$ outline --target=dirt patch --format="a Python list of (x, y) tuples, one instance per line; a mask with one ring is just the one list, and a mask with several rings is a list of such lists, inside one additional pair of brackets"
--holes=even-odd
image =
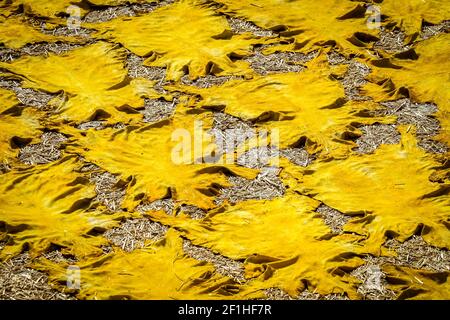
[(81, 123), (75, 127), (80, 130), (90, 130), (88, 129), (102, 130), (108, 128), (116, 129), (117, 130), (125, 128), (126, 126), (123, 122), (119, 122), (112, 124), (107, 124), (107, 122), (105, 121), (101, 121), (95, 120), (93, 121), (89, 121)]
[(2, 162), (1, 164), (0, 162), (0, 174), (3, 174), (9, 172), (11, 170), (11, 166), (6, 162)]
[(41, 32), (52, 35), (56, 36), (73, 37), (79, 37), (89, 39), (90, 35), (93, 31), (85, 28), (70, 28), (65, 26), (61, 27), (57, 27), (51, 30), (49, 30), (45, 29), (45, 24), (44, 22), (42, 29), (41, 27)]
[(149, 211), (156, 211), (163, 210), (166, 214), (171, 215), (178, 215), (182, 213), (187, 215), (193, 219), (203, 219), (206, 215), (206, 211), (203, 210), (195, 206), (191, 205), (182, 204), (176, 208), (175, 203), (172, 199), (161, 199), (148, 203), (144, 203), (139, 205), (136, 210), (142, 213), (145, 213)]
[(75, 43), (68, 43), (58, 42), (56, 43), (45, 43), (29, 44), (24, 47), (20, 50), (22, 55), (34, 55), (47, 56), (51, 53), (60, 55), (69, 51), (91, 44), (93, 42), (86, 42), (81, 44)]
[(28, 88), (23, 88), (20, 81), (3, 78), (0, 78), (0, 87), (9, 90), (13, 91), (16, 95), (17, 98), (23, 105), (45, 110), (48, 104), (51, 100), (57, 96), (57, 95), (49, 93)]
[(59, 250), (55, 250), (46, 253), (43, 255), (44, 257), (45, 258), (56, 263), (60, 264), (63, 263), (74, 264), (78, 261), (74, 258), (76, 257), (64, 255)]
[(143, 13), (150, 12), (154, 10), (152, 4), (141, 4), (137, 5), (132, 5), (120, 6), (108, 7), (103, 9), (90, 11), (84, 18), (84, 22), (91, 23), (97, 23), (109, 21), (116, 18), (121, 17), (131, 17), (136, 15), (136, 12), (133, 7), (138, 8)]
[(139, 15), (149, 13), (153, 11), (158, 8), (168, 5), (174, 2), (174, 0), (168, 0), (156, 1), (155, 2), (147, 3), (139, 3), (104, 7), (100, 7), (97, 9), (92, 10), (88, 13), (87, 13), (83, 19), (84, 22), (92, 23), (105, 22), (120, 17), (130, 17)]
[(254, 132), (255, 129), (253, 128), (251, 123), (243, 120), (237, 117), (235, 117), (226, 113), (219, 112), (215, 112), (217, 113), (214, 113), (213, 128), (216, 130), (226, 131), (227, 130), (236, 130), (236, 129), (244, 131)]
[(268, 30), (263, 29), (257, 26), (253, 23), (252, 22), (241, 19), (235, 17), (231, 17), (227, 16), (227, 20), (232, 32), (236, 33), (237, 34), (246, 33), (250, 33), (256, 36), (261, 37), (273, 37), (278, 35), (274, 31)]
[(138, 212), (145, 213), (149, 211), (157, 211), (162, 210), (166, 213), (170, 215), (172, 215), (174, 210), (175, 204), (173, 200), (171, 199), (161, 199), (148, 203), (144, 203), (139, 205), (136, 209)]
[(105, 128), (105, 125), (106, 121), (90, 121), (79, 124), (77, 127), (77, 129), (82, 130), (86, 130), (93, 129), (100, 130)]
[(282, 289), (273, 287), (274, 288), (269, 288), (265, 290), (266, 299), (269, 300), (295, 300), (291, 297), (283, 290)]
[(415, 103), (406, 98), (395, 101), (384, 102), (380, 103), (386, 108), (377, 111), (376, 115), (393, 115), (397, 117), (397, 123), (400, 124), (412, 125), (416, 127), (416, 135), (418, 139), (418, 145), (426, 151), (433, 153), (445, 153), (448, 149), (446, 145), (437, 141), (433, 140), (433, 137), (439, 133), (441, 128), (438, 120), (433, 115), (437, 110), (437, 106), (430, 103)]
[(111, 173), (103, 171), (98, 172), (92, 172), (90, 175), (90, 181), (95, 184), (95, 190), (97, 194), (95, 200), (101, 203), (106, 206), (111, 212), (120, 211), (123, 198), (125, 194), (124, 188), (118, 186), (119, 178)]
[(213, 128), (224, 131), (226, 130), (233, 129), (239, 129), (248, 130), (246, 131), (254, 130), (250, 122), (247, 122), (239, 118), (225, 113), (217, 112), (215, 114), (214, 112)]
[(350, 219), (351, 218), (347, 216), (337, 210), (330, 207), (324, 204), (321, 204), (316, 210), (324, 220), (325, 224), (331, 229), (333, 233), (340, 234), (343, 232), (343, 227)]
[(255, 130), (250, 123), (244, 121), (236, 117), (224, 113), (217, 112), (214, 114), (213, 125), (212, 129), (208, 132), (214, 137), (218, 152), (234, 152), (235, 148), (240, 145), (246, 140), (255, 136)]
[(283, 196), (285, 192), (285, 187), (278, 176), (279, 170), (278, 168), (263, 168), (255, 179), (251, 180), (240, 177), (234, 176), (229, 177), (229, 181), (234, 185), (228, 188), (223, 188), (216, 201), (219, 205), (226, 200), (233, 204), (242, 201), (253, 199), (272, 199)]
[(346, 97), (350, 100), (370, 100), (371, 98), (366, 96), (362, 96), (359, 91), (359, 88), (367, 83), (366, 77), (370, 74), (371, 70), (368, 66), (360, 62), (356, 61), (352, 59), (348, 59), (341, 54), (335, 51), (330, 51), (332, 52), (327, 53), (327, 58), (330, 65), (347, 65), (348, 69), (342, 78), (337, 78), (343, 85)]
[(139, 248), (143, 248), (145, 246), (145, 242), (149, 240), (156, 241), (162, 240), (167, 231), (167, 227), (146, 218), (142, 218), (138, 219), (130, 219), (123, 222), (120, 227), (109, 230), (104, 233), (104, 236), (114, 244), (123, 250), (129, 252)]
[(58, 54), (59, 55), (75, 49), (80, 48), (91, 43), (92, 42), (86, 42), (81, 44), (77, 43), (66, 43), (62, 42), (50, 43), (43, 42), (39, 43), (28, 44), (18, 50), (15, 50), (7, 48), (0, 48), (0, 61), (9, 62), (17, 59), (25, 55), (34, 56), (49, 56), (50, 53)]
[(302, 292), (299, 295), (296, 299), (299, 300), (349, 300), (349, 299), (346, 295), (342, 294), (333, 294), (321, 295), (315, 292), (312, 292), (307, 289)]
[(389, 53), (398, 53), (409, 50), (412, 46), (405, 45), (405, 41), (406, 35), (400, 30), (394, 30), (390, 31), (382, 27), (379, 34), (380, 40), (374, 43), (374, 50), (381, 50), (385, 51)]
[(35, 16), (24, 16), (29, 24), (43, 33), (56, 36), (69, 37), (75, 37), (85, 40), (90, 39), (90, 34), (94, 31), (81, 27), (76, 28), (67, 26), (68, 25), (52, 27), (49, 28), (45, 19)]
[(382, 258), (378, 258), (369, 256), (365, 258), (366, 263), (351, 272), (351, 275), (355, 277), (361, 281), (361, 283), (358, 287), (357, 292), (362, 295), (363, 299), (370, 300), (390, 300), (395, 299), (396, 295), (392, 290), (386, 288), (387, 283), (386, 278), (386, 274), (382, 270), (382, 265), (387, 262)]
[(276, 73), (299, 72), (303, 70), (304, 68), (303, 64), (311, 60), (317, 56), (318, 50), (307, 54), (296, 52), (278, 52), (266, 55), (262, 54), (260, 51), (256, 50), (254, 55), (246, 58), (244, 60), (249, 62), (253, 70), (260, 75), (264, 75)]
[(359, 153), (366, 154), (374, 152), (380, 145), (385, 144), (398, 144), (401, 137), (399, 133), (396, 129), (395, 125), (377, 124), (372, 125), (363, 126), (359, 128), (363, 133), (361, 137), (356, 140), (357, 147), (355, 151)]
[(76, 37), (81, 40), (85, 40), (90, 39), (90, 34), (94, 31), (81, 27), (75, 28), (71, 26), (66, 25), (62, 25), (54, 27), (55, 26), (48, 27), (45, 18), (34, 16), (24, 16), (29, 24), (41, 32), (45, 34), (57, 36), (68, 37)]
[(312, 162), (313, 158), (305, 149), (301, 148), (286, 148), (288, 149), (284, 149), (280, 150), (280, 156), (282, 156), (286, 158), (292, 162), (293, 164), (304, 167), (308, 166), (311, 162)]
[(164, 81), (166, 72), (165, 68), (159, 67), (154, 67), (144, 66), (143, 63), (145, 59), (134, 54), (129, 51), (126, 62), (126, 67), (128, 70), (128, 76), (132, 78), (145, 78), (151, 80), (162, 82)]
[(327, 53), (327, 59), (330, 65), (348, 64), (350, 61), (343, 55), (338, 52), (334, 51), (331, 51)]
[(317, 293), (312, 292), (307, 289), (301, 292), (298, 296), (294, 298), (290, 296), (283, 290), (279, 288), (271, 288), (264, 290), (267, 297), (267, 300), (349, 300), (348, 297), (342, 294), (335, 294), (321, 295)]
[(293, 163), (300, 166), (306, 167), (314, 158), (305, 150), (301, 148), (289, 148), (280, 150), (274, 147), (256, 147), (258, 148), (253, 148), (237, 157), (237, 164), (245, 167), (252, 168), (257, 168), (261, 169), (269, 165), (272, 160), (275, 160), (280, 157), (285, 157)]
[(443, 143), (432, 139), (430, 138), (423, 138), (418, 141), (418, 146), (425, 150), (426, 151), (432, 153), (440, 154), (444, 154), (448, 151), (448, 147)]
[(20, 161), (24, 163), (29, 165), (44, 164), (49, 163), (55, 161), (61, 157), (61, 145), (68, 139), (63, 135), (56, 132), (45, 132), (41, 137), (41, 143), (28, 145), (20, 149), (18, 157)]
[(114, 129), (119, 130), (125, 128), (127, 125), (121, 122), (117, 122), (119, 123), (112, 124), (111, 128), (112, 127)]
[(5, 46), (0, 46), (0, 61), (3, 62), (9, 62), (17, 59), (21, 56), (21, 52), (18, 50), (16, 50), (4, 47)]
[(166, 119), (171, 117), (175, 111), (176, 107), (176, 98), (172, 101), (166, 101), (162, 99), (149, 99), (145, 98), (144, 109), (139, 111), (143, 116), (143, 122), (150, 123), (156, 122), (161, 120)]
[(75, 298), (63, 292), (60, 292), (50, 287), (48, 283), (48, 278), (46, 274), (33, 269), (29, 268), (30, 260), (28, 254), (22, 254), (0, 264), (0, 299), (11, 300), (71, 300)]
[(394, 239), (387, 240), (384, 246), (396, 252), (397, 254), (393, 263), (400, 266), (405, 266), (413, 268), (439, 272), (450, 272), (450, 252), (446, 249), (441, 249), (428, 245), (422, 237), (415, 235), (403, 243), (401, 243)]
[(144, 78), (152, 81), (156, 81), (153, 87), (156, 91), (162, 94), (167, 94), (167, 92), (163, 86), (169, 83), (165, 80), (166, 74), (166, 68), (162, 67), (158, 67), (148, 66), (143, 65), (145, 59), (139, 56), (132, 53), (133, 52), (128, 52), (128, 54), (125, 67), (127, 68), (129, 77), (134, 79), (135, 78)]
[(243, 263), (231, 259), (215, 253), (203, 247), (198, 246), (194, 245), (188, 240), (183, 240), (183, 249), (186, 254), (191, 257), (197, 260), (212, 263), (215, 267), (218, 273), (231, 278), (240, 283), (245, 282), (244, 271)]
[(370, 100), (370, 97), (362, 96), (359, 91), (359, 88), (367, 83), (366, 77), (368, 76), (371, 71), (369, 67), (362, 63), (355, 61), (351, 61), (348, 66), (348, 69), (342, 80), (340, 80), (344, 87), (345, 93), (348, 99), (353, 100), (360, 100), (358, 101), (366, 100)]
[(422, 39), (428, 39), (432, 37), (442, 33), (446, 33), (450, 32), (450, 20), (446, 20), (439, 24), (435, 25), (424, 25), (421, 31), (420, 35)]
[(273, 147), (256, 147), (258, 148), (253, 148), (237, 157), (237, 164), (245, 167), (252, 168), (262, 168), (268, 165), (271, 160), (280, 156), (279, 150)]
[(0, 238), (0, 253), (6, 246), (8, 241), (7, 239), (7, 235), (6, 237), (4, 236), (3, 235), (1, 240)]
[(206, 211), (202, 209), (192, 205), (181, 205), (177, 211), (177, 214), (183, 213), (191, 217), (191, 219), (199, 220), (204, 218), (206, 215)]
[(184, 75), (181, 79), (181, 83), (185, 85), (193, 86), (201, 88), (209, 88), (213, 86), (218, 86), (222, 85), (228, 81), (236, 79), (243, 79), (243, 77), (239, 76), (223, 76), (207, 75), (203, 77), (200, 77), (194, 80), (190, 79), (188, 75)]
[(437, 110), (437, 106), (430, 103), (414, 103), (409, 99), (406, 98), (395, 101), (383, 102), (381, 104), (386, 107), (383, 115), (392, 115), (397, 116), (399, 124), (413, 124), (416, 128), (416, 134), (421, 135), (426, 135), (428, 136), (437, 134), (439, 132), (440, 128), (439, 122), (432, 116)]

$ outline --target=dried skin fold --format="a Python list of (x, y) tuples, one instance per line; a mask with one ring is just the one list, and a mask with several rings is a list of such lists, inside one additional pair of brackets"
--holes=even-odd
[(18, 77), (23, 80), (23, 87), (38, 89), (54, 93), (63, 90), (69, 98), (55, 108), (59, 118), (80, 122), (89, 120), (100, 113), (111, 122), (128, 122), (132, 119), (139, 119), (143, 117), (131, 108), (144, 107), (144, 97), (157, 98), (161, 96), (152, 89), (154, 82), (143, 79), (135, 79), (129, 82), (127, 80), (127, 71), (124, 67), (125, 51), (105, 42), (100, 42), (89, 46), (71, 51), (60, 56), (52, 53), (49, 57), (33, 56), (27, 56), (10, 63), (0, 63), (0, 67), (10, 72), (14, 77)]
[(1, 114), (11, 108), (18, 105), (19, 101), (16, 96), (14, 92), (1, 88), (0, 89), (0, 114)]
[[(89, 161), (96, 164), (111, 173), (120, 175), (124, 181), (132, 179), (124, 201), (124, 206), (128, 208), (134, 208), (137, 203), (145, 198), (150, 201), (162, 198), (171, 193), (174, 199), (206, 209), (213, 207), (214, 196), (217, 191), (217, 186), (225, 186), (229, 184), (223, 172), (235, 173), (248, 178), (255, 178), (256, 171), (237, 167), (233, 165), (193, 164), (193, 160), (201, 160), (202, 155), (206, 155), (209, 138), (206, 133), (207, 129), (211, 127), (212, 118), (208, 116), (195, 116), (187, 114), (177, 114), (171, 119), (143, 127), (134, 127), (117, 131), (113, 129), (107, 129), (98, 131), (92, 130), (88, 131), (86, 135), (77, 137), (73, 145), (67, 148), (68, 152), (74, 152), (79, 154)], [(200, 142), (204, 148), (205, 154), (193, 144)], [(195, 124), (202, 124), (203, 130), (195, 130)], [(203, 144), (200, 136), (204, 135)]]
[(382, 14), (388, 17), (387, 20), (390, 22), (395, 22), (399, 28), (400, 28), (409, 36), (417, 35), (421, 30), (423, 21), (434, 24), (438, 24), (444, 20), (449, 19), (450, 15), (450, 4), (448, 1), (432, 0), (422, 1), (424, 0), (383, 0), (379, 5)]
[(97, 38), (108, 39), (120, 43), (137, 55), (141, 56), (150, 57), (145, 61), (145, 65), (158, 67), (167, 67), (166, 76), (168, 80), (179, 80), (188, 69), (189, 76), (193, 79), (206, 75), (210, 72), (218, 75), (241, 74), (250, 74), (251, 70), (246, 62), (238, 61), (232, 61), (228, 56), (233, 53), (239, 56), (249, 54), (251, 48), (254, 43), (260, 42), (248, 36), (238, 35), (228, 37), (229, 27), (225, 18), (217, 15), (201, 1), (193, 0), (182, 0), (171, 5), (159, 8), (150, 14), (129, 18), (118, 18), (105, 23), (93, 24), (86, 24), (87, 27), (98, 30)]
[(177, 228), (195, 244), (207, 247), (225, 256), (235, 259), (246, 259), (246, 277), (250, 280), (247, 284), (248, 290), (257, 290), (273, 287), (281, 288), (294, 296), (304, 289), (304, 284), (308, 283), (321, 294), (338, 293), (345, 292), (351, 296), (357, 296), (350, 278), (333, 274), (333, 270), (342, 267), (355, 268), (361, 261), (351, 257), (355, 247), (352, 237), (323, 238), (331, 232), (321, 218), (314, 214), (314, 210), (319, 206), (319, 202), (310, 198), (294, 194), (289, 194), (271, 201), (263, 200), (252, 200), (225, 207), (212, 211), (201, 221), (192, 220), (183, 215), (176, 217), (168, 216), (160, 212), (150, 213), (152, 218)]
[(406, 267), (387, 265), (382, 267), (389, 282), (388, 288), (396, 292), (399, 292), (398, 299), (408, 299), (431, 300), (444, 300), (448, 299), (448, 294), (450, 290), (450, 285), (447, 279), (448, 279), (449, 272), (437, 272), (423, 271)]
[[(14, 160), (14, 158), (18, 153), (18, 146), (14, 142), (15, 138), (18, 143), (32, 143), (38, 140), (42, 133), (41, 129), (42, 129), (38, 119), (42, 115), (31, 109), (24, 109), (20, 115), (10, 115), (0, 114), (0, 162)], [(4, 100), (6, 104), (2, 105), (4, 106), (13, 105), (15, 100), (10, 95), (11, 99), (2, 99), (8, 96), (3, 96), (1, 100)]]
[(216, 1), (225, 5), (224, 12), (246, 19), (265, 29), (279, 29), (283, 27), (287, 30), (284, 35), (294, 38), (297, 45), (293, 48), (307, 51), (321, 47), (325, 44), (335, 44), (348, 53), (361, 51), (368, 44), (355, 37), (356, 32), (374, 36), (376, 31), (368, 28), (364, 16), (365, 8), (355, 2), (344, 0), (324, 0), (320, 1), (312, 0), (245, 0), (241, 1), (227, 0)]
[(307, 170), (287, 164), (283, 173), (284, 180), (289, 182), (294, 189), (304, 194), (308, 194), (345, 214), (364, 214), (363, 218), (354, 219), (345, 226), (344, 230), (358, 233), (367, 237), (363, 248), (369, 252), (378, 253), (386, 238), (387, 232), (403, 241), (420, 230), (420, 225), (424, 226), (422, 230), (424, 239), (429, 243), (435, 246), (444, 248), (449, 246), (450, 233), (448, 229), (448, 219), (450, 211), (450, 204), (448, 194), (448, 185), (430, 182), (429, 177), (440, 164), (417, 146), (413, 135), (402, 128), (402, 143), (395, 145), (383, 145), (371, 155), (353, 155), (343, 160), (337, 160), (329, 162), (317, 161), (310, 165)]
[(6, 230), (13, 239), (13, 243), (4, 248), (1, 252), (2, 259), (21, 252), (24, 245), (28, 245), (33, 255), (43, 254), (52, 243), (63, 247), (63, 252), (81, 257), (101, 252), (99, 246), (107, 241), (100, 237), (89, 236), (88, 232), (95, 227), (106, 227), (115, 225), (112, 215), (103, 216), (98, 213), (87, 211), (91, 200), (95, 195), (94, 186), (89, 184), (74, 171), (78, 166), (75, 157), (63, 159), (56, 163), (17, 171), (12, 171), (1, 175), (0, 210), (0, 221), (6, 224)]
[[(243, 298), (243, 294), (239, 293), (239, 287), (230, 279), (214, 272), (214, 265), (200, 262), (185, 255), (182, 248), (182, 240), (176, 231), (169, 230), (164, 240), (146, 247), (129, 253), (119, 250), (105, 257), (82, 261), (79, 264), (81, 268), (81, 288), (77, 298), (86, 299), (109, 299), (113, 298), (150, 299), (234, 299)], [(50, 277), (56, 284), (65, 280), (66, 274), (66, 269), (48, 261), (42, 261), (39, 267), (50, 272)], [(250, 297), (261, 298), (263, 293), (252, 293)]]

